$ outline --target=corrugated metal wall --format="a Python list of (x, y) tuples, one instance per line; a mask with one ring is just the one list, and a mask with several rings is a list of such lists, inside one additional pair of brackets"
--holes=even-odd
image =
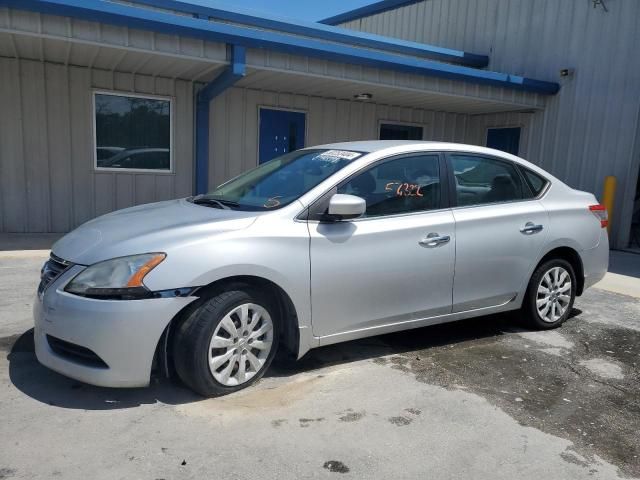
[[(0, 58), (0, 232), (65, 232), (98, 215), (136, 204), (189, 195), (193, 184), (193, 84), (189, 82), (33, 61)], [(174, 140), (175, 172), (168, 174), (95, 172), (93, 168), (92, 92), (94, 88), (170, 96), (174, 97)]]
[(211, 126), (209, 185), (214, 186), (248, 169), (256, 166), (258, 161), (258, 112), (260, 106), (298, 110), (306, 112), (307, 130), (305, 146), (311, 146), (330, 142), (378, 138), (378, 125), (381, 120), (411, 123), (424, 125), (424, 139), (458, 142), (465, 141), (468, 122), (471, 117), (465, 115), (350, 101), (346, 101), (309, 96), (285, 94), (249, 89), (231, 88), (212, 102), (210, 122)]
[[(415, 4), (343, 24), (349, 28), (490, 55), (490, 69), (561, 82), (562, 88), (558, 95), (548, 99), (545, 111), (531, 115), (524, 151), (527, 157), (574, 187), (600, 193), (605, 175), (617, 175), (619, 186), (613, 222), (615, 246), (627, 245), (628, 230), (640, 159), (634, 149), (640, 105), (640, 56), (636, 48), (640, 42), (640, 0), (614, 0), (605, 2), (609, 12), (587, 0), (476, 0), (426, 0)], [(493, 115), (484, 118), (474, 117), (474, 144), (484, 140), (481, 136), (482, 126), (496, 121), (497, 117)], [(563, 68), (572, 68), (576, 72), (573, 76), (561, 79), (558, 72)]]

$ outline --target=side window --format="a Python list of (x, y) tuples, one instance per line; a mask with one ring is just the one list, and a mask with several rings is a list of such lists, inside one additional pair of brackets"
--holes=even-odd
[(402, 157), (383, 162), (352, 178), (338, 187), (338, 193), (355, 195), (365, 199), (367, 206), (365, 216), (372, 217), (430, 210), (440, 208), (440, 182), (439, 159), (437, 155), (416, 155)]
[(455, 177), (457, 205), (464, 206), (495, 203), (506, 202), (523, 199), (523, 186), (515, 166), (508, 162), (484, 157), (465, 155), (450, 155), (451, 161)]
[(547, 180), (535, 173), (521, 166), (521, 171), (532, 193), (531, 198), (537, 197), (544, 189), (547, 183)]

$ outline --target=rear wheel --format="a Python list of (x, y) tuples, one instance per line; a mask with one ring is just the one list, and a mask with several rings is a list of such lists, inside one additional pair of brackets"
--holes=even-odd
[(174, 338), (174, 352), (176, 371), (185, 384), (197, 392), (205, 396), (219, 396), (239, 390), (253, 384), (265, 373), (277, 350), (279, 330), (277, 319), (273, 316), (276, 311), (262, 292), (248, 287), (216, 294), (192, 313), (179, 327)]
[(539, 329), (549, 329), (559, 327), (569, 316), (575, 299), (577, 282), (574, 271), (570, 263), (562, 259), (552, 259), (543, 263), (536, 269), (531, 278), (524, 303), (522, 308), (525, 319), (531, 327)]

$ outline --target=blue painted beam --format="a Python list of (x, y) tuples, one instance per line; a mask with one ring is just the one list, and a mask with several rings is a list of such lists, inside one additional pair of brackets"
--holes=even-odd
[(377, 2), (324, 19), (319, 21), (321, 23), (331, 25), (335, 25), (343, 23), (391, 10), (404, 6), (410, 5), (421, 1), (423, 0), (383, 0), (378, 2)]
[(0, 5), (7, 5), (19, 9), (66, 16), (124, 26), (233, 44), (249, 48), (266, 49), (296, 55), (308, 56), (333, 61), (370, 67), (509, 88), (545, 94), (556, 94), (559, 89), (559, 84), (504, 73), (488, 71), (360, 48), (348, 45), (334, 43), (229, 24), (212, 22), (200, 19), (96, 0), (0, 0)]
[(198, 92), (196, 98), (196, 124), (195, 129), (196, 135), (195, 182), (195, 194), (207, 193), (208, 189), (209, 145), (209, 135), (210, 131), (209, 118), (211, 100), (222, 93), (246, 75), (246, 52), (244, 46), (230, 45), (230, 51), (231, 63), (222, 73)]
[(197, 5), (179, 0), (132, 0), (138, 4), (167, 9), (191, 14), (199, 18), (227, 21), (245, 25), (331, 41), (347, 43), (353, 45), (426, 58), (480, 68), (486, 67), (490, 61), (488, 56), (382, 36), (364, 32), (360, 32), (314, 22), (309, 22), (280, 18), (275, 16), (260, 14), (226, 5), (221, 7)]

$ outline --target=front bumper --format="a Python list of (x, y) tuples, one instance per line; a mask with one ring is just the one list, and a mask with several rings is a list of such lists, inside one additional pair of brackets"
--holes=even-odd
[[(36, 298), (34, 305), (34, 336), (36, 356), (41, 364), (63, 375), (94, 385), (109, 387), (141, 387), (149, 384), (154, 353), (162, 332), (177, 313), (197, 297), (158, 298), (139, 300), (99, 300), (86, 298), (64, 292), (64, 286), (84, 268), (74, 265), (57, 278), (45, 291), (42, 299)], [(54, 351), (46, 336), (49, 336), (85, 348), (96, 354), (107, 366), (99, 366), (68, 355), (61, 355), (58, 350)]]

